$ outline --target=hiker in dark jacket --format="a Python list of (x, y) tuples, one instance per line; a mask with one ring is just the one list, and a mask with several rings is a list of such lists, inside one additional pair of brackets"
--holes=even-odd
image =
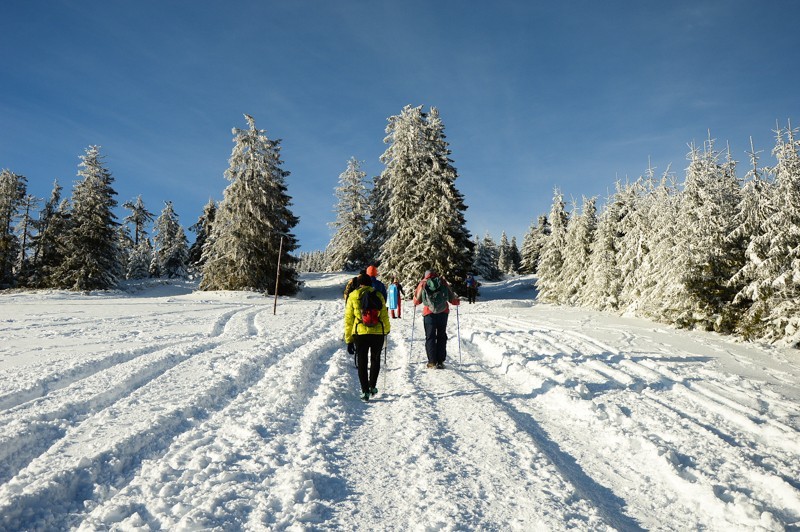
[(413, 298), (414, 305), (423, 304), (423, 321), (426, 339), (427, 368), (434, 368), (443, 369), (446, 358), (446, 347), (447, 335), (446, 331), (449, 309), (448, 303), (456, 306), (460, 304), (459, 299), (444, 279), (432, 270), (428, 270), (416, 288)]
[(476, 280), (472, 274), (468, 274), (465, 280), (465, 284), (467, 288), (468, 303), (475, 303), (479, 285), (482, 284)]
[[(344, 298), (345, 302), (347, 301), (349, 294), (359, 286), (358, 280), (358, 276), (355, 276), (347, 283), (344, 292)], [(362, 269), (358, 275), (366, 275), (366, 270)]]
[[(365, 401), (378, 393), (377, 386), (378, 377), (380, 370), (380, 360), (381, 350), (384, 344), (385, 336), (389, 334), (391, 326), (384, 297), (372, 287), (372, 280), (366, 273), (358, 276), (359, 287), (351, 292), (347, 299), (344, 317), (344, 339), (348, 346), (348, 352), (356, 355), (359, 379), (361, 388), (361, 398)], [(366, 291), (374, 291), (381, 303), (381, 308), (378, 314), (378, 322), (374, 325), (366, 325), (363, 320), (362, 303), (362, 294)]]
[(385, 301), (387, 298), (387, 289), (383, 282), (377, 279), (378, 273), (378, 269), (373, 265), (369, 265), (366, 270), (366, 274), (371, 277), (372, 281), (372, 285), (378, 292), (382, 294)]

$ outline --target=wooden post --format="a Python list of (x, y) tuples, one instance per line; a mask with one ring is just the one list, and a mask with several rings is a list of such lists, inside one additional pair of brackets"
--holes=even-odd
[(273, 315), (276, 315), (277, 303), (279, 282), (280, 276), (280, 271), (282, 251), (283, 240), (284, 238), (282, 234), (280, 242), (278, 260), (277, 264), (275, 292), (274, 301)]

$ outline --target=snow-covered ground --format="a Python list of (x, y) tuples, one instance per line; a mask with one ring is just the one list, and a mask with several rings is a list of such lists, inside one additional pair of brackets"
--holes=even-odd
[(478, 303), (451, 313), (448, 369), (425, 370), (421, 318), (408, 306), (402, 320), (394, 320), (378, 397), (366, 404), (359, 399), (355, 368), (343, 347), (341, 290), (349, 274), (312, 274), (299, 298), (280, 298), (274, 315), (272, 298), (245, 292), (199, 292), (190, 284), (152, 284), (137, 291), (86, 295), (66, 292), (7, 293), (0, 296), (0, 529), (161, 530), (217, 529), (370, 530), (612, 530), (788, 530), (800, 528), (800, 358), (798, 351), (742, 344), (718, 335), (674, 330), (650, 322), (532, 303), (529, 277), (484, 286)]

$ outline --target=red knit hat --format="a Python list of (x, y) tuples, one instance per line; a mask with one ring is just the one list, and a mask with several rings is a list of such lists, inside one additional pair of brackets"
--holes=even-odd
[(378, 273), (378, 271), (376, 267), (372, 265), (371, 265), (367, 267), (366, 271), (367, 275), (368, 275), (372, 277), (377, 277)]

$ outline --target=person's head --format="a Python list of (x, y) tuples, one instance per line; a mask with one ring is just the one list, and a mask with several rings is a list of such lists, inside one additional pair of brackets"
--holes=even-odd
[(371, 286), (372, 284), (372, 278), (368, 275), (365, 273), (363, 273), (358, 276), (358, 282), (360, 286)]
[(377, 268), (373, 265), (369, 265), (366, 270), (366, 274), (372, 277), (376, 277), (378, 276), (378, 272)]
[(429, 279), (435, 277), (439, 276), (438, 275), (436, 271), (431, 269), (432, 270), (426, 270), (424, 275), (424, 279)]

